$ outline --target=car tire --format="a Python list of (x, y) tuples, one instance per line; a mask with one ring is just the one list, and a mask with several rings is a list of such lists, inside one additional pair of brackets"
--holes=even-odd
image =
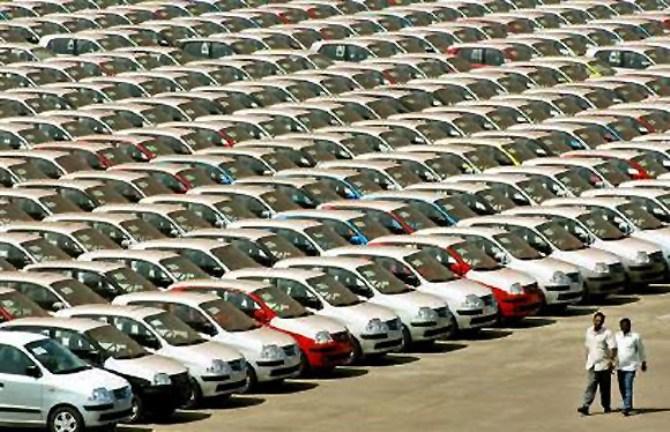
[(406, 325), (402, 325), (402, 343), (401, 352), (405, 352), (409, 351), (410, 347), (411, 347), (413, 342), (412, 339), (409, 329)]
[(352, 348), (351, 361), (349, 363), (354, 364), (362, 360), (363, 356), (364, 356), (360, 344), (357, 340), (357, 339), (353, 337), (351, 338)]
[(128, 421), (130, 423), (137, 423), (145, 416), (145, 412), (142, 400), (134, 395), (132, 399), (131, 405), (131, 409), (132, 413)]
[(191, 387), (191, 394), (187, 402), (185, 403), (184, 408), (188, 409), (192, 409), (200, 405), (202, 401), (203, 397), (202, 395), (202, 391), (199, 385), (195, 379), (191, 377), (190, 381)]
[(450, 329), (446, 336), (447, 339), (454, 339), (459, 332), (458, 324), (456, 319), (452, 314), (449, 319)]
[(257, 387), (258, 383), (257, 375), (253, 367), (250, 366), (248, 367), (247, 384), (245, 392), (248, 392), (256, 387)]
[(79, 412), (76, 408), (69, 406), (59, 406), (52, 410), (52, 411), (49, 415), (47, 424), (49, 432), (83, 432), (85, 428), (84, 420)]
[(300, 377), (304, 377), (308, 375), (312, 372), (312, 369), (310, 364), (305, 353), (301, 350), (300, 353), (300, 370), (299, 375)]

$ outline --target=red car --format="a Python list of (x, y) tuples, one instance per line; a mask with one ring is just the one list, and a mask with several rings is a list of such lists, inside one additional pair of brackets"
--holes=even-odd
[(431, 253), (437, 260), (446, 265), (455, 273), (462, 277), (476, 281), (487, 286), (491, 289), (498, 304), (499, 313), (501, 320), (518, 320), (537, 313), (544, 303), (543, 295), (535, 279), (524, 273), (504, 267), (493, 258), (486, 254), (483, 248), (479, 246), (474, 242), (458, 237), (419, 235), (401, 235), (380, 237), (371, 241), (368, 245), (381, 244), (392, 246), (404, 246), (415, 247)]
[(292, 336), (298, 344), (302, 353), (303, 373), (308, 370), (326, 371), (349, 363), (353, 350), (351, 337), (343, 325), (331, 319), (312, 314), (301, 305), (278, 288), (258, 282), (250, 281), (228, 280), (192, 280), (171, 285), (170, 290), (181, 291), (196, 291), (214, 294), (231, 303), (256, 320), (271, 328)]

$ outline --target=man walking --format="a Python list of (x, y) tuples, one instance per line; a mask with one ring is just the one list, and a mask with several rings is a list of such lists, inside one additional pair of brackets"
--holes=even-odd
[(582, 406), (577, 411), (583, 415), (589, 415), (589, 408), (594, 400), (596, 392), (599, 388), (601, 403), (605, 413), (611, 412), (611, 377), (616, 357), (616, 344), (614, 336), (611, 331), (604, 326), (605, 316), (602, 312), (597, 312), (593, 317), (593, 325), (587, 329), (585, 337), (587, 381), (587, 386), (584, 393)]
[(646, 373), (647, 367), (645, 349), (639, 334), (631, 331), (632, 327), (630, 319), (624, 318), (620, 320), (620, 330), (615, 336), (617, 348), (617, 357), (618, 361), (617, 374), (618, 382), (621, 395), (623, 402), (623, 416), (629, 416), (633, 408), (633, 384), (637, 368), (639, 368)]

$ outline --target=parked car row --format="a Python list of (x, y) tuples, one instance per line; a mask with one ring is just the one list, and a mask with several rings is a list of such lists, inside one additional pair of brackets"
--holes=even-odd
[(668, 76), (668, 5), (662, 0), (482, 0), (423, 2), (408, 0), (179, 1), (17, 0), (0, 6), (0, 337), (0, 425), (46, 424), (52, 431), (68, 432), (171, 415), (175, 411), (309, 374), (326, 374), (338, 367), (454, 337), (466, 338), (482, 329), (515, 323), (548, 309), (560, 311), (580, 302), (597, 303), (618, 292), (669, 281), (670, 272), (670, 80)]

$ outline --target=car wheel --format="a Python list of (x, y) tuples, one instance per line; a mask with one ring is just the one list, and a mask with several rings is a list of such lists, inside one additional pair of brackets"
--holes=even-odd
[(141, 399), (136, 396), (133, 396), (131, 407), (131, 415), (129, 419), (129, 423), (136, 423), (140, 421), (144, 415), (144, 408)]
[(356, 339), (357, 338), (352, 337), (351, 339), (352, 345), (351, 363), (354, 364), (358, 362), (363, 358), (363, 354), (362, 349), (359, 343)]
[(402, 329), (402, 346), (401, 350), (406, 353), (410, 348), (412, 344), (412, 340), (410, 332), (407, 326), (403, 324)]
[(311, 367), (307, 358), (306, 354), (301, 350), (300, 353), (300, 371), (299, 375), (303, 377), (307, 375), (311, 372)]
[(79, 412), (75, 408), (67, 406), (61, 406), (53, 410), (49, 416), (48, 427), (50, 432), (82, 432), (85, 427), (83, 419)]
[(452, 314), (449, 319), (449, 331), (446, 336), (447, 339), (454, 339), (458, 333), (459, 331), (458, 324), (455, 317)]
[(184, 407), (188, 409), (192, 409), (200, 404), (202, 400), (202, 392), (200, 386), (194, 378), (190, 378), (191, 389), (191, 393), (189, 398)]
[(253, 367), (248, 367), (247, 383), (245, 392), (249, 392), (249, 391), (257, 386), (258, 382), (256, 373)]

